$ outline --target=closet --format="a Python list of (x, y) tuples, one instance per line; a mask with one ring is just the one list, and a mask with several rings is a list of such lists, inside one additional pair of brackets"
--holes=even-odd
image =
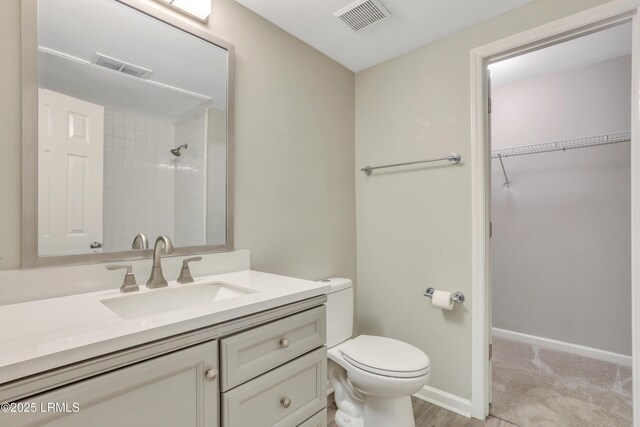
[(631, 212), (630, 159), (631, 83), (630, 28), (627, 24), (497, 63), (491, 67), (491, 178), (492, 262), (493, 414), (516, 424), (531, 424), (545, 420), (562, 426), (577, 422), (564, 417), (581, 413), (591, 420), (587, 425), (631, 425)]

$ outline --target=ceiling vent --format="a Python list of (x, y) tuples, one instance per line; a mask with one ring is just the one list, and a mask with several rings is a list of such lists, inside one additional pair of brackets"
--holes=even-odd
[(334, 13), (334, 15), (339, 18), (355, 31), (358, 32), (368, 27), (385, 19), (392, 14), (377, 0), (359, 0)]
[(115, 58), (110, 57), (100, 53), (96, 53), (94, 57), (93, 63), (98, 66), (106, 68), (114, 71), (123, 73), (137, 78), (146, 79), (151, 74), (152, 70), (151, 70), (125, 62)]

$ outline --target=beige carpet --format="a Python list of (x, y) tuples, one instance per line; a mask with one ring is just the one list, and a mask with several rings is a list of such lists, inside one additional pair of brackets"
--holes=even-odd
[(585, 426), (620, 427), (632, 425), (632, 385), (631, 368), (614, 364), (494, 337), (493, 344), (492, 415), (520, 426)]

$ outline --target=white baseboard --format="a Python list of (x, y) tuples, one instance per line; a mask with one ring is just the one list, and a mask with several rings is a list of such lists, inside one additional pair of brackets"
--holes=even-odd
[(632, 357), (625, 355), (589, 347), (560, 341), (521, 333), (497, 328), (492, 328), (492, 335), (498, 337), (504, 338), (533, 345), (547, 348), (568, 353), (627, 366), (632, 366)]
[(471, 401), (452, 394), (432, 387), (427, 385), (423, 387), (424, 388), (414, 394), (415, 397), (433, 404), (468, 418), (471, 418)]
[[(471, 405), (470, 401), (429, 386), (425, 386), (420, 391), (414, 394), (415, 397), (433, 404), (468, 418), (471, 418)], [(333, 386), (329, 386), (327, 389), (327, 396), (334, 392)]]

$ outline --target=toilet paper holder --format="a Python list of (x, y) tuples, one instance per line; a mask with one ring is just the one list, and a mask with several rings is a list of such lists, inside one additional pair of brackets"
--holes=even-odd
[[(463, 303), (465, 299), (465, 298), (462, 292), (455, 292), (452, 296), (451, 300), (457, 303)], [(433, 294), (435, 290), (435, 288), (430, 287), (425, 291), (424, 296), (429, 298), (433, 298)]]

